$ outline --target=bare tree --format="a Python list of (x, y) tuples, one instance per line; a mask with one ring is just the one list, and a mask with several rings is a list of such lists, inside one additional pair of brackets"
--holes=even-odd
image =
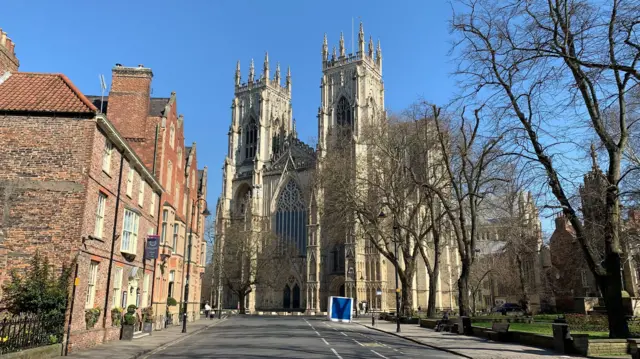
[(225, 229), (224, 245), (221, 249), (222, 253), (216, 256), (217, 261), (223, 262), (215, 267), (221, 272), (217, 274), (221, 279), (223, 285), (236, 295), (240, 305), (240, 313), (245, 313), (246, 297), (258, 286), (265, 288), (273, 286), (281, 282), (283, 255), (277, 236), (268, 230), (254, 231), (249, 229), (244, 221), (233, 221)]
[[(454, 33), (459, 35), (456, 50), (460, 60), (457, 73), (464, 81), (469, 95), (489, 99), (504, 126), (513, 129), (513, 148), (518, 154), (538, 163), (548, 179), (548, 185), (563, 212), (574, 228), (584, 256), (604, 295), (608, 312), (610, 337), (621, 338), (628, 337), (628, 328), (622, 307), (620, 263), (622, 251), (619, 232), (620, 204), (620, 184), (625, 174), (621, 160), (629, 139), (630, 122), (626, 95), (640, 80), (637, 65), (640, 60), (640, 45), (637, 28), (640, 24), (640, 8), (637, 1), (610, 0), (605, 3), (587, 0), (516, 0), (498, 4), (489, 0), (463, 0), (458, 2), (464, 12), (454, 15), (452, 24)], [(590, 248), (578, 211), (567, 192), (567, 174), (559, 157), (568, 150), (558, 145), (564, 136), (553, 129), (557, 119), (573, 120), (571, 127), (565, 128), (567, 143), (596, 138), (606, 153), (606, 193), (602, 244), (606, 259), (601, 263)], [(613, 110), (616, 121), (607, 121)]]
[[(412, 298), (413, 283), (421, 253), (427, 265), (432, 284), (431, 311), (435, 310), (435, 294), (438, 282), (434, 280), (438, 270), (439, 247), (427, 244), (440, 241), (440, 232), (434, 237), (432, 231), (433, 225), (432, 216), (441, 217), (436, 208), (428, 205), (429, 198), (422, 189), (409, 175), (408, 168), (419, 167), (424, 171), (424, 160), (428, 155), (429, 149), (424, 138), (426, 121), (397, 117), (363, 123), (356, 151), (349, 148), (342, 152), (338, 145), (323, 158), (321, 175), (322, 185), (327, 195), (325, 202), (325, 212), (334, 219), (329, 230), (339, 233), (347, 233), (349, 226), (355, 226), (358, 235), (366, 239), (374, 253), (383, 255), (397, 270), (402, 293), (402, 313), (407, 316), (413, 307)], [(434, 257), (427, 254), (427, 246), (437, 249)]]
[(482, 107), (474, 110), (472, 119), (468, 119), (465, 107), (460, 110), (455, 119), (442, 117), (440, 108), (432, 104), (431, 113), (436, 133), (436, 139), (439, 149), (438, 153), (441, 158), (441, 175), (449, 186), (445, 189), (428, 181), (422, 180), (411, 170), (413, 181), (438, 197), (456, 243), (461, 265), (458, 281), (458, 302), (460, 315), (468, 315), (470, 310), (470, 298), (469, 277), (472, 265), (476, 257), (476, 243), (478, 235), (478, 222), (480, 205), (485, 196), (493, 191), (492, 187), (500, 178), (491, 174), (500, 172), (491, 170), (496, 167), (500, 154), (498, 145), (503, 135), (482, 136), (480, 127)]

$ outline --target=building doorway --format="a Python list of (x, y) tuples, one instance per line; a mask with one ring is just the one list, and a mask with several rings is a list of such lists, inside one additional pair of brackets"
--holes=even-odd
[(283, 308), (288, 309), (291, 307), (291, 290), (288, 284), (286, 284), (284, 289), (283, 292)]
[(292, 307), (295, 309), (299, 309), (300, 307), (300, 289), (297, 283), (294, 287), (293, 290), (293, 303)]

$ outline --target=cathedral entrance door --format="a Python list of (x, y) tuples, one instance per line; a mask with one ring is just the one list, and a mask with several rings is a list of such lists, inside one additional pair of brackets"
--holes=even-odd
[(293, 290), (293, 303), (292, 307), (295, 309), (301, 308), (300, 307), (300, 289), (297, 283), (294, 287)]
[(287, 284), (284, 289), (283, 294), (283, 308), (285, 309), (289, 309), (291, 305), (291, 291), (289, 285)]

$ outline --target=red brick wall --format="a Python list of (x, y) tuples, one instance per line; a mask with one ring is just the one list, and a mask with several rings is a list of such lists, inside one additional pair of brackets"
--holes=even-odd
[[(121, 293), (130, 289), (129, 275), (134, 267), (138, 267), (138, 273), (142, 273), (144, 267), (152, 279), (153, 263), (151, 259), (143, 263), (144, 243), (148, 233), (156, 233), (157, 199), (155, 208), (151, 209), (152, 188), (149, 183), (145, 183), (144, 199), (142, 207), (138, 203), (138, 193), (140, 186), (140, 167), (135, 169), (131, 198), (127, 194), (127, 176), (131, 163), (129, 158), (124, 159), (117, 221), (115, 231), (117, 235), (109, 290), (107, 293), (107, 281), (109, 269), (109, 259), (114, 227), (121, 154), (114, 149), (109, 174), (102, 170), (102, 156), (106, 138), (101, 132), (96, 131), (93, 145), (92, 158), (87, 189), (87, 205), (84, 215), (83, 232), (85, 236), (94, 235), (97, 203), (99, 193), (107, 194), (107, 198), (102, 241), (93, 240), (88, 242), (78, 263), (80, 283), (76, 291), (72, 328), (71, 341), (76, 348), (99, 343), (103, 340), (82, 342), (87, 330), (84, 319), (90, 263), (94, 261), (99, 263), (95, 298), (93, 307), (101, 308), (101, 316), (95, 327), (100, 328), (105, 319), (107, 333), (106, 341), (115, 336), (108, 333), (111, 328), (111, 310), (114, 305), (120, 308), (122, 295), (113, 299), (113, 291), (117, 266), (123, 268)], [(136, 254), (134, 259), (126, 258), (121, 251), (125, 208), (140, 214)], [(136, 292), (128, 292), (128, 305), (135, 301)], [(141, 275), (136, 284), (142, 294), (143, 288), (143, 278)], [(148, 295), (151, 296), (151, 282), (149, 282)], [(109, 299), (105, 312), (105, 299), (108, 295)], [(76, 332), (81, 341), (76, 343)], [(147, 300), (147, 305), (152, 304)]]
[[(111, 168), (108, 174), (102, 170), (102, 158), (106, 138), (93, 119), (40, 118), (36, 117), (5, 117), (0, 117), (0, 145), (4, 149), (0, 160), (0, 206), (3, 210), (2, 225), (3, 245), (6, 255), (1, 259), (4, 264), (0, 269), (24, 268), (37, 250), (48, 256), (53, 264), (62, 265), (77, 256), (79, 285), (75, 289), (70, 340), (75, 350), (102, 342), (105, 332), (101, 327), (106, 317), (107, 339), (114, 337), (110, 313), (114, 298), (109, 298), (106, 314), (104, 308), (106, 296), (113, 294), (113, 279), (108, 292), (106, 287), (113, 230), (121, 154), (114, 148), (111, 161)], [(128, 275), (133, 267), (138, 267), (141, 274), (144, 266), (152, 279), (153, 264), (151, 260), (142, 263), (146, 234), (156, 232), (158, 198), (155, 209), (151, 209), (152, 188), (148, 182), (145, 186), (143, 206), (138, 205), (141, 167), (136, 169), (131, 198), (126, 195), (126, 181), (130, 158), (125, 160), (117, 222), (115, 230), (118, 235), (116, 242), (112, 278), (115, 276), (115, 266), (123, 267), (122, 289), (129, 288)], [(125, 207), (140, 214), (136, 255), (130, 262), (120, 252)], [(90, 261), (99, 262), (94, 306), (101, 309), (101, 317), (93, 329), (87, 330), (84, 317)], [(82, 241), (94, 235), (98, 196), (100, 192), (107, 195), (102, 239)], [(143, 292), (143, 276), (137, 285)], [(6, 270), (0, 273), (0, 278), (6, 277)]]
[(17, 72), (19, 67), (19, 62), (15, 54), (15, 45), (11, 39), (7, 38), (5, 33), (0, 29), (0, 75), (7, 71), (12, 72)]
[(52, 263), (59, 265), (69, 262), (73, 250), (79, 247), (81, 239), (81, 230), (87, 181), (86, 172), (88, 170), (94, 130), (96, 126), (95, 121), (60, 118), (18, 117), (0, 116), (0, 144), (3, 154), (0, 158), (0, 207), (3, 211), (2, 224), (4, 239), (3, 244), (7, 251), (7, 269), (24, 267), (37, 250), (49, 256)]
[(153, 74), (150, 69), (139, 67), (138, 68), (126, 67), (116, 65), (112, 71), (112, 82), (109, 96), (108, 111), (109, 120), (113, 123), (122, 135), (127, 138), (142, 138), (146, 137), (147, 125), (147, 117), (149, 112), (150, 90), (151, 82)]

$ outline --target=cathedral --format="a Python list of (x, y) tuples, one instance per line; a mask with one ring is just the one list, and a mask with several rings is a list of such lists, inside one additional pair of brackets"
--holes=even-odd
[[(326, 34), (322, 46), (321, 100), (317, 115), (318, 120), (317, 145), (313, 148), (298, 139), (291, 103), (292, 85), (291, 72), (288, 68), (283, 86), (279, 64), (271, 75), (268, 53), (265, 57), (262, 72), (258, 77), (252, 59), (246, 83), (242, 81), (240, 62), (236, 67), (234, 96), (231, 107), (231, 124), (228, 136), (228, 150), (223, 169), (223, 186), (216, 213), (216, 251), (220, 252), (225, 242), (225, 232), (232, 221), (245, 221), (248, 233), (264, 230), (271, 231), (278, 239), (299, 251), (300, 265), (281, 269), (289, 272), (279, 284), (267, 287), (256, 285), (248, 294), (243, 307), (250, 311), (300, 311), (315, 312), (326, 311), (328, 296), (350, 296), (357, 302), (367, 302), (369, 307), (381, 310), (395, 307), (394, 267), (364, 239), (353, 234), (358, 232), (353, 224), (339, 235), (328, 229), (336, 225), (322, 219), (324, 193), (322, 188), (314, 182), (315, 174), (322, 171), (322, 160), (338, 141), (346, 144), (356, 160), (367, 150), (358, 141), (366, 121), (379, 121), (385, 118), (384, 87), (382, 76), (382, 53), (379, 41), (375, 47), (371, 37), (366, 41), (361, 23), (355, 53), (347, 54), (342, 33), (338, 45), (330, 52)], [(414, 306), (426, 306), (428, 279), (424, 268), (418, 268), (414, 289)], [(239, 308), (238, 298), (217, 279), (217, 301), (224, 308)], [(452, 302), (454, 284), (442, 282), (438, 299), (438, 308)], [(344, 128), (348, 129), (348, 141), (336, 140)], [(450, 251), (445, 268), (454, 261), (456, 251)]]

